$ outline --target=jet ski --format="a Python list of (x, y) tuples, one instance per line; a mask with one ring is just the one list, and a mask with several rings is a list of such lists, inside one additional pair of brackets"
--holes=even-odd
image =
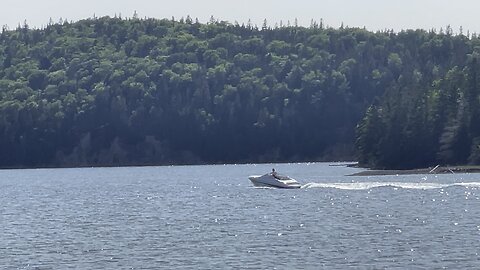
[(255, 175), (249, 176), (249, 180), (253, 183), (254, 186), (259, 187), (265, 187), (284, 188), (291, 189), (296, 188), (300, 188), (301, 184), (294, 179), (291, 178), (287, 176), (280, 175), (275, 172), (271, 172), (273, 173), (269, 173), (262, 175)]

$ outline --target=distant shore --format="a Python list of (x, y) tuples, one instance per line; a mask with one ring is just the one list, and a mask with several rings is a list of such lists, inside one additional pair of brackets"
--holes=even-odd
[(351, 176), (365, 176), (388, 175), (402, 175), (425, 174), (444, 174), (467, 173), (480, 173), (480, 166), (475, 166), (439, 166), (427, 168), (414, 169), (404, 170), (367, 170), (360, 172), (349, 175)]

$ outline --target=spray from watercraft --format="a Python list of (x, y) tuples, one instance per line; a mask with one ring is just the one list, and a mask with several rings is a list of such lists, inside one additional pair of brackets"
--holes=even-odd
[(480, 182), (456, 183), (436, 183), (414, 182), (410, 183), (406, 182), (365, 182), (343, 183), (311, 183), (304, 184), (301, 188), (329, 188), (345, 190), (367, 190), (375, 188), (380, 188), (384, 187), (389, 188), (413, 189), (422, 190), (439, 189), (457, 186), (463, 187), (476, 188), (480, 188)]

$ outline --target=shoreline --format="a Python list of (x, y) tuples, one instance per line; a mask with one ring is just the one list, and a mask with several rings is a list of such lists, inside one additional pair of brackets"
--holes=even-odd
[(370, 176), (393, 175), (404, 175), (427, 174), (445, 174), (468, 173), (480, 173), (480, 166), (476, 165), (467, 165), (465, 166), (440, 166), (425, 168), (414, 169), (402, 170), (369, 170), (368, 168), (364, 171), (348, 175), (349, 176)]

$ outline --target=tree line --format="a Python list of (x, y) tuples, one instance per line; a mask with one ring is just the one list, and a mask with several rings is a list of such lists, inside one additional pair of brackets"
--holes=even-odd
[(360, 28), (341, 27), (337, 29), (313, 22), (310, 28), (286, 25), (270, 27), (265, 23), (262, 27), (212, 20), (204, 24), (192, 19), (140, 19), (136, 17), (130, 18), (111, 17), (92, 18), (74, 22), (51, 23), (42, 29), (32, 29), (26, 24), (13, 30), (3, 29), (0, 38), (0, 167), (133, 165), (359, 159), (362, 164), (377, 167), (410, 167), (427, 165), (442, 161), (449, 163), (477, 162), (479, 138), (477, 120), (479, 96), (476, 90), (478, 65), (477, 60), (479, 39), (475, 36), (453, 35), (450, 28), (440, 32), (419, 30), (371, 32)]

